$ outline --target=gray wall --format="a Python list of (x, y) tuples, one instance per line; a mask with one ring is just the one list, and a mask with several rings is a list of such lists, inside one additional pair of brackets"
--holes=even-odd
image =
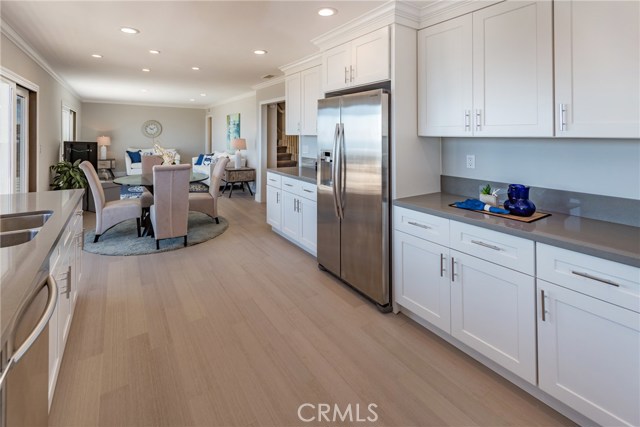
[(58, 162), (62, 133), (62, 104), (66, 105), (77, 113), (77, 122), (81, 124), (82, 116), (80, 100), (57, 81), (47, 72), (28, 56), (3, 34), (0, 40), (0, 64), (5, 68), (39, 86), (38, 99), (38, 139), (39, 149), (37, 165), (37, 191), (49, 191), (50, 177), (49, 166)]
[(152, 119), (160, 122), (163, 129), (161, 134), (155, 141), (164, 148), (174, 148), (178, 150), (182, 163), (190, 163), (193, 157), (204, 151), (206, 122), (204, 109), (161, 107), (95, 103), (82, 103), (83, 117), (80, 140), (94, 141), (99, 135), (111, 136), (111, 144), (108, 148), (108, 157), (116, 159), (116, 171), (125, 172), (125, 164), (124, 159), (126, 148), (130, 147), (143, 148), (152, 148), (154, 144), (152, 140), (142, 134), (141, 127), (144, 122)]
[[(640, 140), (567, 139), (457, 138), (444, 138), (442, 144), (442, 161), (443, 175), (502, 182), (526, 184), (532, 186), (633, 199), (640, 199)], [(466, 154), (476, 154), (476, 169), (466, 169)]]
[(210, 108), (208, 114), (212, 115), (213, 123), (212, 135), (213, 135), (212, 147), (214, 151), (229, 151), (233, 153), (235, 150), (227, 148), (226, 133), (226, 122), (228, 114), (240, 113), (240, 137), (246, 139), (247, 146), (247, 150), (243, 152), (243, 156), (247, 158), (247, 164), (251, 167), (256, 167), (257, 163), (256, 140), (256, 125), (257, 121), (256, 110), (256, 99), (254, 95), (248, 97)]

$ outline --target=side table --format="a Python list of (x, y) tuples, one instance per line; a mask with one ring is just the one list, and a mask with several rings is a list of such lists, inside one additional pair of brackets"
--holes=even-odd
[(108, 180), (111, 180), (115, 178), (113, 170), (116, 166), (116, 159), (107, 158), (109, 159), (102, 159), (97, 161), (98, 171), (98, 175), (102, 178), (101, 174), (106, 172)]
[(253, 194), (251, 189), (248, 183), (255, 181), (256, 177), (256, 171), (254, 168), (245, 167), (241, 168), (226, 168), (222, 180), (226, 183), (222, 191), (223, 195), (229, 185), (230, 187), (229, 199), (231, 197), (233, 190), (234, 184), (240, 183), (241, 187), (244, 193), (244, 186), (246, 186), (252, 196)]

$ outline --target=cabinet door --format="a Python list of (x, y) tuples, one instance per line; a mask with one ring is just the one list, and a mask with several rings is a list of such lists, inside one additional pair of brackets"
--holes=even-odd
[(472, 100), (472, 15), (469, 14), (422, 30), (418, 32), (418, 134), (425, 136), (472, 136), (471, 122)]
[(350, 85), (349, 78), (351, 62), (351, 44), (347, 43), (325, 51), (322, 56), (322, 88), (324, 92), (328, 92), (345, 88)]
[(399, 231), (394, 231), (393, 269), (394, 275), (395, 299), (400, 304), (439, 328), (450, 334), (450, 287), (448, 261), (449, 249), (443, 246), (429, 242)]
[(301, 135), (317, 135), (317, 119), (318, 99), (323, 97), (321, 89), (321, 66), (300, 72), (302, 94), (301, 111)]
[(301, 86), (300, 73), (296, 73), (286, 77), (285, 82), (285, 133), (288, 135), (299, 135), (301, 118), (300, 114), (301, 108)]
[(317, 253), (317, 202), (303, 198), (299, 198), (299, 206), (300, 230), (299, 243), (315, 256)]
[[(621, 425), (636, 426), (640, 425), (640, 320), (640, 314), (562, 287), (538, 279), (538, 305), (541, 311), (538, 318), (539, 382), (540, 388), (601, 425)], [(544, 318), (542, 312), (544, 306)]]
[(281, 231), (286, 235), (295, 240), (298, 240), (299, 234), (299, 218), (297, 210), (297, 197), (293, 194), (283, 190), (281, 194), (282, 198), (282, 223)]
[(531, 383), (536, 385), (536, 343), (535, 320), (535, 285), (533, 277), (456, 251), (450, 250), (453, 266), (451, 289), (451, 328), (453, 336), (495, 362)]
[[(640, 138), (640, 1), (554, 1), (555, 59), (555, 75), (556, 135), (570, 137)], [(562, 105), (567, 110), (563, 114)]]
[(474, 69), (473, 94), (474, 105), (473, 118), (474, 136), (553, 136), (553, 108), (552, 15), (551, 2), (543, 1), (524, 2), (518, 1), (508, 1), (481, 10), (473, 14), (473, 65)]
[(267, 223), (271, 225), (274, 229), (280, 230), (282, 226), (281, 222), (282, 214), (282, 195), (281, 190), (275, 188), (271, 186), (267, 186)]
[(358, 38), (351, 42), (351, 61), (350, 80), (352, 85), (362, 85), (380, 81), (389, 80), (390, 76), (390, 48), (389, 27), (385, 27), (366, 35)]

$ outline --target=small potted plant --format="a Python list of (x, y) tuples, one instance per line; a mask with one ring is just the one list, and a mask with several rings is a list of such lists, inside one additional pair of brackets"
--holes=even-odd
[[(78, 159), (73, 163), (66, 161), (61, 161), (56, 164), (50, 166), (50, 170), (55, 173), (51, 186), (54, 190), (77, 189), (83, 189), (88, 187), (88, 182), (84, 173), (79, 166), (82, 160)], [(83, 210), (87, 210), (88, 202), (87, 194), (85, 191), (85, 196), (83, 199)]]
[(498, 206), (498, 199), (497, 194), (500, 189), (492, 189), (489, 183), (484, 186), (480, 188), (479, 200), (492, 206)]

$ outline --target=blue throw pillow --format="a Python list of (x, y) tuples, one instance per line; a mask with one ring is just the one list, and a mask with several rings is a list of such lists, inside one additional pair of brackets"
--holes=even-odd
[(215, 163), (214, 155), (212, 154), (208, 154), (203, 156), (202, 164), (207, 166), (213, 164), (211, 163)]
[(141, 150), (137, 151), (126, 151), (130, 158), (132, 163), (140, 163), (141, 161)]
[(202, 165), (203, 159), (205, 155), (203, 154), (199, 154), (198, 158), (195, 163), (196, 166), (198, 166)]

